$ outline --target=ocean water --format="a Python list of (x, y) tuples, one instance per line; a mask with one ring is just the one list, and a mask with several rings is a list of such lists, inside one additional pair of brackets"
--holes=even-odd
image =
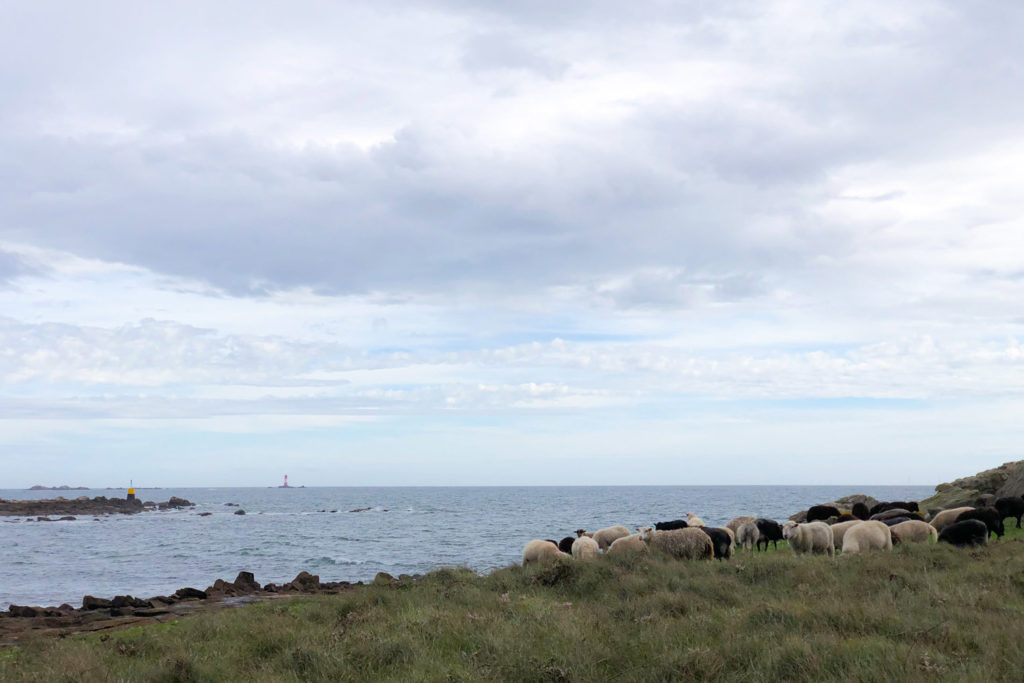
[[(12, 604), (43, 605), (80, 604), (83, 596), (111, 597), (126, 594), (142, 597), (168, 594), (183, 586), (206, 588), (218, 578), (233, 580), (240, 570), (252, 571), (260, 583), (289, 581), (302, 569), (320, 575), (322, 581), (368, 581), (378, 572), (417, 574), (448, 566), (465, 566), (481, 573), (518, 562), (524, 542), (536, 538), (559, 539), (582, 527), (591, 530), (620, 523), (632, 528), (697, 512), (709, 525), (721, 525), (736, 516), (748, 514), (782, 520), (797, 511), (853, 493), (865, 493), (881, 500), (918, 500), (934, 493), (931, 486), (645, 486), (553, 487), (209, 488), (138, 490), (139, 498), (161, 502), (178, 495), (197, 504), (195, 508), (47, 523), (0, 516), (0, 610)], [(124, 491), (46, 491), (0, 490), (0, 498), (13, 499), (124, 495)], [(237, 503), (247, 514), (238, 516), (226, 503)]]

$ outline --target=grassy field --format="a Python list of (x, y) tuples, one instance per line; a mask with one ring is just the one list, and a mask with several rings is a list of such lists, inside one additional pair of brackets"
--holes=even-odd
[(708, 680), (765, 681), (1022, 680), (1024, 662), (1024, 537), (1015, 529), (1004, 540), (971, 552), (946, 546), (904, 546), (890, 553), (835, 558), (796, 556), (787, 549), (766, 553), (740, 553), (730, 562), (678, 562), (656, 558), (625, 560), (605, 556), (590, 565), (569, 562), (537, 568), (510, 567), (482, 577), (465, 570), (441, 570), (415, 582), (357, 588), (343, 595), (298, 598), (255, 605), (111, 634), (37, 643), (0, 652), (0, 681), (479, 681), (645, 681)]

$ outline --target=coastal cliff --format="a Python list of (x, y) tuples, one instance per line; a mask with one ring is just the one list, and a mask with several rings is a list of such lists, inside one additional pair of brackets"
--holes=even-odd
[(968, 505), (991, 504), (994, 500), (1004, 497), (1018, 497), (1024, 494), (1024, 460), (1005, 463), (995, 468), (983, 471), (971, 476), (963, 477), (950, 482), (936, 485), (936, 494), (919, 502), (922, 510), (943, 509)]

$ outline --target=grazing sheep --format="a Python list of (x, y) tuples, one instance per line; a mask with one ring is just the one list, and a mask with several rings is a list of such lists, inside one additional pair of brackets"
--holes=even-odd
[(919, 512), (919, 504), (915, 501), (896, 501), (892, 502), (880, 502), (873, 506), (869, 512), (871, 516), (891, 509), (904, 509), (911, 512)]
[(744, 524), (750, 522), (754, 522), (756, 518), (753, 516), (742, 516), (731, 519), (726, 525), (726, 528), (731, 529), (736, 534), (738, 534), (739, 528)]
[(933, 541), (937, 541), (938, 533), (933, 526), (925, 522), (918, 520), (909, 520), (890, 527), (890, 531), (898, 537), (901, 542), (907, 542), (916, 543)]
[(794, 524), (784, 529), (784, 535), (795, 553), (824, 553), (830, 556), (834, 556), (833, 536), (831, 527), (823, 522), (816, 521), (802, 524)]
[(600, 550), (606, 550), (611, 544), (616, 539), (630, 535), (629, 529), (624, 526), (619, 525), (601, 529), (593, 533), (593, 538), (598, 544)]
[(664, 522), (657, 522), (654, 526), (655, 530), (671, 530), (685, 528), (689, 526), (685, 520), (678, 519)]
[(829, 505), (814, 505), (809, 508), (807, 512), (806, 519), (808, 523), (820, 520), (826, 520), (832, 517), (837, 517), (842, 513), (836, 507)]
[(597, 542), (592, 538), (583, 536), (576, 539), (572, 545), (571, 554), (574, 559), (582, 561), (596, 559), (600, 554), (600, 549)]
[(629, 536), (618, 538), (612, 543), (607, 552), (610, 555), (648, 553), (648, 545), (644, 543), (639, 534), (634, 534)]
[(733, 539), (730, 532), (722, 528), (712, 528), (704, 526), (705, 527), (697, 527), (711, 538), (713, 545), (713, 551), (715, 559), (730, 559), (732, 554), (733, 546)]
[(641, 538), (649, 547), (679, 559), (712, 559), (714, 554), (712, 539), (700, 529), (690, 528), (667, 531), (657, 531), (648, 526), (637, 529)]
[(530, 564), (542, 562), (557, 559), (563, 555), (556, 545), (549, 540), (530, 540), (524, 547), (522, 555), (522, 565), (526, 566)]
[(851, 513), (860, 520), (867, 520), (870, 516), (870, 511), (864, 502), (859, 502), (854, 504)]
[(736, 542), (746, 551), (751, 551), (758, 542), (760, 537), (757, 525), (752, 518), (751, 520), (741, 524), (736, 532)]
[(578, 538), (573, 536), (567, 536), (562, 539), (558, 544), (559, 550), (566, 554), (571, 554), (573, 542)]
[(884, 521), (887, 519), (898, 517), (916, 518), (919, 516), (906, 509), (900, 508), (892, 508), (872, 515), (870, 516), (870, 520), (880, 521)]
[(990, 533), (995, 533), (998, 538), (1002, 538), (1005, 532), (1002, 515), (993, 507), (982, 507), (973, 510), (967, 511), (959, 515), (956, 519), (957, 522), (969, 519), (976, 519), (985, 523)]
[(900, 516), (880, 520), (876, 520), (882, 522), (887, 526), (891, 527), (906, 521), (916, 520), (919, 521), (923, 521), (916, 517)]
[(687, 522), (689, 527), (701, 527), (705, 526), (705, 522), (699, 517), (695, 513), (689, 512), (686, 514), (687, 518)]
[(889, 527), (879, 521), (863, 521), (850, 528), (844, 536), (842, 547), (843, 555), (860, 553), (872, 550), (891, 550), (893, 545)]
[(782, 526), (776, 521), (764, 518), (759, 518), (754, 520), (759, 532), (759, 536), (755, 548), (759, 551), (762, 540), (766, 551), (769, 543), (773, 543), (774, 548), (777, 549), (777, 541), (784, 539)]
[(938, 541), (949, 543), (957, 547), (978, 546), (986, 543), (989, 533), (988, 527), (981, 520), (969, 519), (961, 522), (956, 522), (946, 525), (938, 535)]
[(1017, 522), (1016, 528), (1020, 529), (1022, 516), (1024, 516), (1024, 499), (1016, 497), (1006, 497), (997, 499), (994, 503), (995, 509), (1001, 514), (1003, 519), (1010, 517), (1015, 517)]
[(934, 516), (930, 523), (937, 531), (941, 533), (945, 526), (954, 523), (957, 517), (964, 512), (975, 508), (966, 506), (941, 511)]
[(863, 521), (858, 519), (834, 524), (831, 527), (833, 534), (833, 544), (835, 550), (841, 550), (844, 536), (849, 529)]

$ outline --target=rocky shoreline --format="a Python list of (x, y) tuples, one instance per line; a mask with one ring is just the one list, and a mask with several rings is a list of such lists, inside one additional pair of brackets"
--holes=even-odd
[[(172, 620), (199, 613), (252, 603), (305, 594), (335, 594), (363, 583), (337, 582), (321, 582), (319, 576), (302, 571), (292, 581), (279, 585), (269, 583), (261, 586), (250, 571), (241, 571), (232, 583), (219, 578), (204, 590), (188, 587), (180, 588), (172, 594), (142, 599), (127, 595), (104, 598), (85, 595), (79, 608), (66, 603), (56, 607), (11, 605), (6, 612), (0, 612), (0, 646), (16, 645), (29, 639), (51, 637), (62, 638), (73, 634), (122, 629), (142, 624)], [(379, 573), (373, 583), (393, 583), (417, 578), (404, 575), (397, 580), (386, 573)]]
[(97, 497), (83, 496), (71, 499), (60, 497), (53, 499), (25, 500), (14, 500), (0, 499), (0, 516), (36, 518), (40, 521), (54, 521), (49, 516), (62, 515), (63, 519), (72, 518), (77, 515), (88, 516), (96, 516), (114, 514), (136, 514), (144, 511), (189, 508), (195, 506), (190, 501), (173, 496), (166, 502), (143, 501), (136, 499)]

